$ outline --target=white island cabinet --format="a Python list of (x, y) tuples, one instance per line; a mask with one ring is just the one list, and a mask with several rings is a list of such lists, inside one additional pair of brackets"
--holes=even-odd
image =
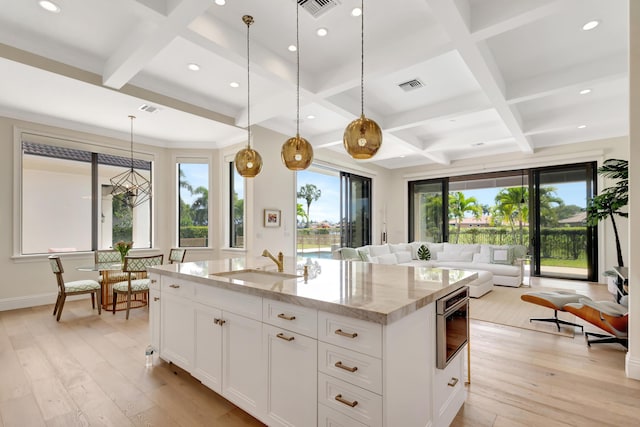
[(154, 267), (150, 273), (159, 280), (160, 286), (151, 286), (150, 316), (152, 343), (159, 351), (160, 357), (183, 368), (207, 386), (270, 426), (373, 427), (402, 427), (448, 426), (464, 402), (466, 395), (462, 373), (464, 364), (462, 351), (444, 370), (436, 369), (435, 300), (473, 280), (473, 273), (442, 270), (428, 275), (429, 281), (421, 279), (426, 274), (414, 274), (414, 269), (400, 266), (373, 266), (363, 263), (348, 264), (343, 261), (322, 260), (322, 277), (282, 279), (274, 284), (251, 283), (215, 275), (229, 270), (262, 268), (261, 260), (239, 260), (235, 259)]

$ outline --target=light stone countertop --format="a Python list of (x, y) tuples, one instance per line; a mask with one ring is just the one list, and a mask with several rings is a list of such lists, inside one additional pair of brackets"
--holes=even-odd
[[(272, 299), (383, 324), (391, 323), (469, 283), (477, 278), (477, 272), (462, 270), (375, 264), (362, 262), (325, 259), (284, 257), (284, 273), (300, 275), (292, 278), (276, 278), (275, 283), (265, 284), (239, 280), (217, 274), (250, 269), (277, 272), (275, 264), (264, 257), (250, 258), (241, 257), (225, 259), (172, 264), (149, 268), (151, 272), (244, 293)], [(308, 267), (309, 276), (306, 282), (302, 276), (304, 264)]]

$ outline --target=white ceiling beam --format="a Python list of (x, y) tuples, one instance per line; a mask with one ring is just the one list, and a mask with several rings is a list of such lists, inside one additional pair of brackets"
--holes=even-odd
[(212, 5), (211, 0), (183, 0), (178, 3), (174, 4), (166, 19), (158, 24), (146, 22), (139, 27), (106, 62), (103, 73), (103, 85), (119, 89), (134, 77), (150, 61), (196, 18)]
[(502, 77), (490, 51), (484, 42), (475, 42), (472, 38), (468, 27), (463, 17), (453, 3), (447, 0), (426, 0), (435, 16), (451, 37), (453, 44), (457, 49), (470, 70), (507, 127), (514, 137), (518, 145), (523, 152), (529, 153), (533, 152), (532, 144), (522, 130), (521, 120), (517, 111), (507, 104), (505, 96), (505, 85)]
[(551, 95), (569, 89), (580, 90), (592, 85), (627, 78), (627, 53), (622, 53), (606, 58), (599, 58), (589, 62), (536, 76), (532, 78), (507, 83), (507, 103), (514, 104)]
[(476, 8), (471, 9), (472, 16), (471, 19), (471, 38), (476, 41), (485, 40), (495, 36), (515, 29), (552, 15), (559, 14), (572, 8), (579, 9), (581, 0), (553, 0), (546, 3), (534, 2), (519, 2), (511, 1), (507, 3), (503, 2), (496, 3), (486, 2), (478, 3)]
[(458, 117), (462, 115), (485, 110), (492, 108), (487, 99), (484, 93), (480, 92), (467, 94), (435, 104), (399, 113), (385, 118), (380, 124), (386, 131), (395, 131), (419, 126), (434, 120), (443, 120)]

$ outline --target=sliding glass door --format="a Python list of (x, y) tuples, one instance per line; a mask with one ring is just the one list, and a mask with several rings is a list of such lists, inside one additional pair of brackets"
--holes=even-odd
[(541, 168), (532, 171), (533, 183), (533, 236), (532, 240), (534, 275), (538, 276), (577, 279), (597, 282), (597, 244), (595, 230), (586, 224), (586, 210), (587, 202), (595, 193), (595, 163)]
[(346, 172), (340, 172), (341, 186), (341, 201), (340, 205), (342, 226), (341, 229), (341, 246), (346, 247), (358, 247), (371, 244), (371, 179)]
[(443, 242), (447, 240), (446, 235), (448, 230), (447, 211), (447, 203), (444, 203), (446, 199), (448, 191), (448, 182), (444, 179), (437, 179), (425, 181), (414, 181), (409, 183), (409, 241), (418, 241)]

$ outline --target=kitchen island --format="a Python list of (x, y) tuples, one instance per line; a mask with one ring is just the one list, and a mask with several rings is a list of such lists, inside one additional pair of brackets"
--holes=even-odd
[(150, 311), (151, 341), (162, 359), (180, 366), (207, 386), (265, 423), (274, 426), (447, 426), (464, 401), (466, 395), (463, 383), (464, 352), (459, 353), (445, 369), (436, 369), (435, 301), (474, 280), (477, 273), (458, 270), (420, 268), (323, 259), (285, 258), (283, 274), (275, 272), (275, 264), (265, 258), (235, 258), (229, 259), (175, 264), (151, 268)]

